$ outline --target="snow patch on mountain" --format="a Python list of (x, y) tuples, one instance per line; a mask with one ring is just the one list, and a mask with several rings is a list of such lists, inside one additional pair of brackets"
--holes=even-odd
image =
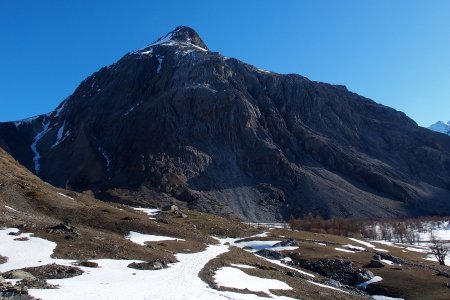
[(38, 132), (34, 139), (33, 143), (31, 145), (31, 149), (34, 154), (33, 160), (34, 164), (35, 173), (38, 174), (40, 170), (40, 165), (39, 161), (41, 157), (41, 156), (37, 149), (38, 143), (45, 135), (49, 130), (50, 121), (48, 121), (42, 123), (42, 131)]
[(51, 148), (53, 148), (57, 146), (66, 138), (70, 135), (70, 132), (68, 130), (64, 135), (64, 132), (66, 121), (64, 121), (62, 126), (59, 129), (57, 133), (56, 141), (55, 142), (52, 146)]
[(28, 118), (22, 120), (16, 121), (15, 120), (14, 124), (16, 127), (17, 128), (22, 125), (25, 124), (29, 124), (33, 121), (39, 117), (40, 116), (36, 116)]
[(443, 121), (439, 121), (427, 128), (433, 131), (438, 132), (445, 134), (450, 135), (450, 121), (446, 122), (448, 123), (441, 122)]
[(61, 105), (54, 111), (55, 113), (54, 117), (56, 118), (59, 117), (60, 114), (65, 107), (67, 102), (67, 100), (66, 100), (64, 101), (63, 101), (62, 105)]
[(110, 167), (111, 161), (111, 160), (109, 156), (105, 150), (101, 145), (100, 147), (99, 145), (98, 150), (102, 155), (105, 160), (106, 164), (106, 168), (108, 172)]
[(189, 53), (194, 50), (208, 52), (208, 50), (196, 44), (191, 37), (187, 36), (183, 36), (182, 32), (187, 29), (182, 27), (177, 27), (175, 30), (159, 38), (153, 43), (149, 45), (144, 48), (134, 52), (138, 54), (151, 55), (153, 52), (153, 48), (156, 46), (176, 46), (180, 48), (190, 48), (181, 52), (185, 54)]
[(162, 64), (164, 57), (165, 56), (158, 55), (156, 56), (158, 61), (157, 74), (159, 74), (161, 70)]

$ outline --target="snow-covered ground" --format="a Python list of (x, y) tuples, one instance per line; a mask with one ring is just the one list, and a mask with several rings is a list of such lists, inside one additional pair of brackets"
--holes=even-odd
[(358, 287), (367, 287), (369, 284), (379, 282), (383, 280), (382, 277), (378, 276), (375, 276), (369, 280), (359, 284)]
[(57, 193), (57, 194), (65, 198), (72, 200), (74, 200), (74, 198), (66, 195), (62, 193), (58, 192)]
[(159, 209), (151, 208), (132, 207), (131, 207), (132, 209), (146, 213), (149, 217), (149, 219), (155, 219), (154, 216), (156, 216), (160, 211)]
[(281, 242), (281, 240), (253, 240), (251, 241), (246, 241), (238, 242), (232, 241), (234, 247), (235, 246), (240, 248), (249, 247), (250, 247), (249, 251), (254, 252), (265, 249), (269, 249), (275, 251), (291, 250), (295, 250), (299, 248), (296, 246), (278, 246), (274, 247), (274, 245)]
[(218, 269), (214, 277), (215, 280), (218, 286), (241, 289), (246, 289), (257, 292), (259, 291), (264, 292), (271, 296), (270, 289), (291, 290), (293, 288), (281, 281), (273, 279), (266, 279), (253, 276), (249, 275), (237, 268), (231, 267), (223, 267)]
[(184, 239), (175, 238), (166, 236), (152, 235), (148, 234), (144, 234), (132, 231), (130, 231), (126, 238), (135, 243), (140, 245), (145, 246), (145, 242), (151, 242), (166, 241), (171, 240), (180, 241), (184, 241)]
[(396, 298), (390, 297), (379, 295), (373, 295), (375, 296), (371, 296), (376, 300), (405, 300), (402, 298)]
[[(424, 259), (432, 261), (438, 261), (433, 255), (429, 254), (430, 252), (429, 245), (430, 247), (430, 240), (435, 239), (440, 240), (446, 242), (450, 242), (450, 221), (436, 221), (432, 222), (424, 222), (421, 224), (422, 230), (414, 230), (413, 233), (416, 237), (417, 240), (413, 243), (409, 243), (409, 244), (390, 241), (376, 240), (370, 242), (372, 243), (363, 242), (367, 244), (376, 243), (402, 249), (403, 252), (407, 252), (407, 251), (420, 253), (424, 254)], [(450, 265), (450, 257), (447, 257), (445, 260), (446, 265)], [(383, 249), (373, 248), (373, 250), (380, 251), (388, 251)], [(376, 229), (379, 231), (379, 228)]]
[[(178, 262), (166, 269), (155, 271), (146, 271), (127, 268), (128, 264), (137, 261), (131, 260), (116, 260), (106, 259), (92, 260), (99, 264), (99, 268), (92, 268), (80, 267), (85, 272), (83, 275), (65, 279), (48, 280), (49, 284), (59, 284), (59, 289), (30, 289), (29, 293), (33, 296), (46, 300), (109, 299), (236, 299), (248, 300), (257, 299), (268, 299), (252, 294), (244, 294), (214, 290), (199, 278), (198, 274), (208, 261), (229, 250), (229, 246), (223, 244), (230, 239), (223, 239), (219, 245), (210, 245), (205, 251), (191, 254), (176, 254)], [(74, 262), (70, 260), (54, 259), (50, 257), (56, 247), (55, 243), (40, 238), (34, 237), (30, 234), (22, 234), (21, 237), (28, 237), (29, 241), (15, 241), (16, 236), (8, 235), (9, 232), (18, 232), (16, 228), (0, 230), (0, 253), (8, 258), (7, 262), (0, 265), (1, 272), (13, 269), (57, 263), (58, 264), (69, 265)], [(265, 279), (253, 277), (247, 284), (262, 286), (268, 284)], [(272, 295), (273, 299), (285, 300), (290, 298)]]
[[(12, 228), (0, 230), (0, 254), (9, 258), (5, 264), (0, 264), (0, 272), (4, 272), (13, 269), (18, 269), (33, 266), (45, 265), (51, 263), (56, 263), (65, 265), (69, 265), (72, 261), (59, 259), (54, 259), (50, 257), (53, 253), (56, 246), (56, 243), (48, 241), (44, 239), (33, 237), (28, 233), (21, 234), (20, 236), (11, 235), (7, 234), (11, 232), (17, 233), (19, 229)], [(19, 241), (13, 240), (19, 237), (26, 237), (30, 239), (27, 241)]]

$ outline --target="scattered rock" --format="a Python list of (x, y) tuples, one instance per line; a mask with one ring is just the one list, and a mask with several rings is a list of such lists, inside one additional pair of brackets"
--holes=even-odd
[(92, 268), (96, 268), (98, 267), (98, 263), (89, 261), (80, 261), (79, 264), (80, 266)]
[(181, 218), (187, 218), (188, 216), (182, 212), (178, 206), (173, 204), (168, 205), (164, 206), (162, 208), (163, 213), (164, 212), (168, 212), (173, 214)]
[(285, 247), (294, 246), (298, 246), (298, 241), (293, 239), (289, 239), (289, 240), (284, 241), (274, 244), (273, 247)]
[(371, 262), (365, 267), (374, 268), (383, 268), (384, 266), (384, 264), (379, 260), (371, 260)]
[(381, 260), (381, 256), (377, 254), (376, 254), (374, 255), (373, 256), (373, 260), (380, 261)]
[(257, 254), (264, 257), (271, 259), (275, 259), (279, 260), (283, 258), (284, 258), (284, 256), (281, 252), (277, 251), (275, 251), (267, 249), (263, 249), (256, 252), (256, 254)]
[(156, 260), (148, 262), (144, 262), (138, 263), (135, 262), (128, 265), (128, 268), (131, 268), (141, 270), (158, 270), (163, 269), (168, 267), (166, 262), (159, 259), (156, 259)]
[(15, 300), (37, 300), (37, 299), (29, 295), (28, 296), (28, 291), (26, 287), (21, 287), (17, 285), (16, 286), (10, 283), (3, 283), (5, 284), (0, 284), (0, 299)]
[(70, 234), (78, 236), (80, 234), (75, 230), (77, 229), (73, 226), (67, 223), (60, 223), (54, 226), (48, 227), (46, 231), (49, 233), (57, 233)]
[(381, 259), (389, 260), (396, 264), (406, 264), (407, 262), (407, 261), (395, 256), (389, 254), (383, 253), (376, 253), (376, 255), (380, 256)]
[(24, 279), (20, 281), (15, 285), (23, 288), (30, 289), (56, 289), (60, 286), (56, 285), (50, 284), (44, 279), (39, 279), (37, 278), (33, 279)]
[(286, 275), (291, 277), (295, 277), (296, 275), (297, 274), (291, 271), (287, 271), (289, 272), (286, 272)]
[[(83, 274), (82, 270), (76, 267), (72, 266), (68, 266), (53, 264), (44, 265), (44, 266), (25, 268), (18, 270), (14, 270), (4, 273), (5, 278), (15, 279), (11, 277), (6, 277), (7, 276), (11, 276), (10, 273), (15, 272), (24, 272), (34, 276), (29, 279), (39, 278), (37, 279), (61, 279), (74, 277)], [(19, 279), (25, 279), (23, 278), (16, 278)]]
[(16, 238), (13, 240), (18, 241), (27, 241), (30, 239), (27, 237), (18, 237), (20, 238)]
[(10, 271), (3, 273), (3, 277), (6, 279), (24, 279), (33, 280), (37, 278), (32, 274), (29, 272), (22, 270), (14, 270)]
[(365, 270), (359, 270), (357, 274), (357, 279), (358, 283), (361, 283), (369, 280), (373, 278), (374, 276), (374, 275), (371, 271)]
[(3, 264), (7, 262), (8, 260), (8, 258), (4, 256), (0, 255), (0, 264)]
[(17, 236), (21, 235), (21, 232), (19, 231), (15, 232), (10, 232), (7, 234), (13, 236)]
[(303, 259), (299, 254), (294, 253), (290, 255), (292, 260), (291, 264), (294, 266), (300, 267), (317, 273), (323, 276), (340, 282), (341, 283), (349, 285), (355, 285), (357, 282), (357, 270), (353, 268), (353, 264), (351, 261), (347, 261), (340, 259), (321, 259), (314, 261)]
[(331, 279), (325, 282), (325, 284), (326, 284), (336, 288), (341, 288), (342, 286), (342, 285), (339, 281)]
[(450, 278), (450, 271), (438, 270), (436, 274), (436, 276), (442, 276), (448, 278)]
[(181, 211), (180, 210), (177, 205), (169, 204), (171, 205), (166, 205), (162, 207), (162, 211), (177, 212)]

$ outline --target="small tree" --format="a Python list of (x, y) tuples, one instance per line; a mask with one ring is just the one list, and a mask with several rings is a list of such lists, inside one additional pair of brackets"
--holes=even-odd
[(434, 255), (435, 257), (438, 261), (440, 265), (445, 265), (445, 260), (446, 256), (450, 253), (450, 245), (447, 243), (443, 241), (438, 239), (433, 235), (432, 234), (429, 248), (430, 250), (430, 254)]

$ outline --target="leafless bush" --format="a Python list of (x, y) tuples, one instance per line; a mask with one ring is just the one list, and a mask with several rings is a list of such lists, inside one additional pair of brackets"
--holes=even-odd
[(450, 245), (447, 243), (437, 238), (433, 235), (431, 237), (429, 249), (430, 250), (430, 254), (434, 255), (435, 257), (438, 261), (440, 265), (445, 265), (445, 260), (446, 256), (450, 253)]

